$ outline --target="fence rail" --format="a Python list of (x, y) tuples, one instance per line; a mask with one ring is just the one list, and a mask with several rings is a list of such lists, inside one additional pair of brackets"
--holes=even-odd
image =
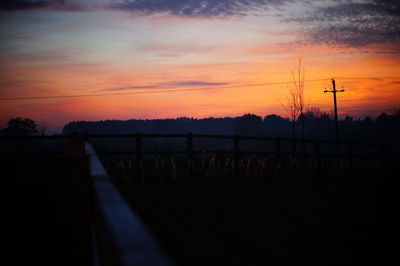
[[(190, 133), (184, 134), (154, 134), (130, 133), (128, 134), (81, 134), (61, 135), (29, 136), (0, 136), (0, 140), (14, 140), (55, 139), (69, 139), (74, 136), (78, 135), (87, 138), (134, 138), (139, 135), (143, 138), (183, 138), (187, 137), (191, 135), (194, 138), (219, 139), (231, 139), (236, 137), (240, 140), (260, 140), (273, 141), (279, 139), (282, 141), (291, 142), (297, 142), (314, 143), (316, 142), (328, 144), (336, 144), (336, 141), (333, 140), (315, 139), (287, 138), (281, 137), (250, 136), (232, 135), (202, 134), (194, 134)], [(400, 145), (392, 145), (377, 143), (368, 142), (346, 141), (341, 141), (340, 144), (350, 144), (368, 146), (383, 146), (387, 147), (400, 148)]]
[[(22, 265), (35, 263), (42, 265), (62, 265), (122, 266), (151, 265), (170, 266), (174, 264), (160, 247), (155, 239), (136, 213), (126, 202), (112, 182), (102, 163), (91, 144), (85, 141), (85, 137), (81, 135), (66, 136), (0, 137), (0, 145), (1, 165), (7, 191), (14, 191), (10, 194), (6, 193), (6, 202), (19, 216), (14, 216), (13, 212), (7, 212), (6, 217), (13, 224), (8, 229), (14, 235), (8, 243), (19, 243), (14, 252), (21, 258), (14, 258)], [(33, 215), (32, 208), (36, 219), (25, 219)]]
[[(327, 157), (346, 158), (350, 160), (353, 158), (377, 158), (382, 160), (386, 157), (392, 157), (393, 153), (389, 154), (384, 151), (390, 149), (397, 149), (397, 156), (400, 150), (400, 146), (394, 145), (385, 145), (381, 144), (346, 141), (339, 143), (340, 146), (346, 145), (345, 151), (338, 153), (336, 151), (329, 153), (325, 153), (321, 152), (321, 145), (325, 144), (332, 145), (337, 145), (336, 141), (326, 140), (280, 138), (247, 136), (231, 135), (214, 135), (194, 134), (190, 133), (186, 134), (145, 134), (138, 133), (134, 134), (100, 134), (86, 135), (87, 140), (104, 138), (108, 139), (119, 138), (134, 138), (136, 149), (129, 152), (116, 152), (115, 155), (136, 155), (137, 160), (142, 160), (144, 155), (155, 154), (159, 155), (164, 154), (187, 155), (188, 158), (192, 158), (196, 154), (208, 153), (221, 154), (232, 154), (236, 163), (241, 155), (273, 155), (279, 161), (281, 157), (285, 156), (327, 158)], [(143, 148), (143, 139), (156, 139), (158, 138), (165, 138), (186, 139), (186, 149), (178, 150), (169, 149), (167, 150), (154, 150), (150, 151)], [(194, 139), (207, 139), (228, 140), (232, 141), (233, 146), (233, 150), (214, 150), (210, 149), (204, 150), (193, 149), (193, 145)], [(260, 141), (273, 142), (274, 149), (260, 151), (241, 149), (240, 145), (240, 141)], [(356, 146), (375, 148), (375, 152), (371, 154), (358, 154), (353, 151)], [(307, 145), (313, 145), (312, 152), (306, 152), (303, 147), (303, 152), (297, 152), (296, 144)], [(283, 143), (289, 143), (292, 147), (292, 151), (283, 151), (282, 146)], [(109, 152), (99, 152), (100, 155), (113, 154)]]
[[(369, 158), (374, 157), (379, 158), (383, 158), (387, 156), (400, 155), (400, 145), (390, 145), (384, 144), (347, 141), (340, 142), (339, 145), (343, 149), (338, 153), (335, 151), (328, 153), (324, 153), (320, 150), (322, 145), (338, 145), (335, 141), (330, 140), (308, 139), (295, 139), (291, 138), (252, 136), (228, 135), (216, 135), (194, 134), (190, 133), (186, 134), (146, 134), (137, 133), (133, 134), (83, 134), (63, 135), (41, 136), (4, 136), (0, 137), (0, 141), (25, 140), (68, 140), (74, 137), (79, 137), (87, 140), (106, 139), (123, 139), (130, 138), (135, 139), (135, 149), (128, 151), (121, 152), (110, 151), (106, 152), (98, 151), (98, 155), (135, 155), (140, 161), (144, 155), (153, 154), (186, 154), (188, 158), (192, 158), (194, 154), (209, 153), (217, 153), (222, 154), (226, 153), (233, 154), (234, 158), (238, 158), (242, 154), (274, 155), (278, 159), (282, 156), (299, 156), (351, 158)], [(176, 150), (170, 148), (167, 150), (148, 150), (144, 149), (143, 140), (146, 139), (161, 139), (159, 138), (186, 139), (186, 149)], [(231, 140), (233, 148), (230, 150), (217, 150), (213, 149), (201, 150), (193, 148), (195, 139), (200, 139)], [(240, 147), (240, 141), (257, 141), (273, 143), (274, 148), (269, 150), (245, 150)], [(355, 152), (355, 147), (370, 148), (374, 150), (373, 154), (363, 154)], [(283, 143), (288, 143), (292, 146), (290, 151), (283, 151)], [(312, 146), (312, 152), (304, 150), (305, 145)], [(296, 147), (299, 144), (303, 146), (302, 152), (298, 152)], [(1, 152), (0, 155), (15, 155), (11, 152)], [(388, 150), (396, 151), (388, 154)], [(21, 155), (20, 151), (14, 154)], [(45, 152), (42, 155), (50, 155)], [(40, 153), (35, 154), (41, 155)]]
[[(187, 157), (189, 171), (193, 170), (193, 159), (196, 154), (212, 153), (229, 154), (233, 173), (237, 175), (245, 173), (239, 162), (243, 154), (269, 155), (279, 162), (282, 157), (293, 156), (313, 157), (319, 159), (324, 157), (343, 158), (351, 165), (354, 158), (363, 157), (377, 159), (381, 162), (394, 158), (395, 166), (399, 166), (398, 161), (400, 153), (400, 146), (355, 142), (343, 142), (339, 144), (345, 148), (340, 154), (334, 153), (323, 153), (321, 146), (327, 144), (336, 147), (336, 142), (332, 141), (320, 140), (260, 137), (232, 135), (167, 134), (86, 134), (47, 136), (0, 136), (0, 156), (8, 157), (14, 160), (13, 156), (31, 156), (35, 158), (60, 154), (60, 150), (51, 150), (52, 147), (39, 144), (62, 142), (62, 147), (71, 152), (88, 156), (91, 161), (89, 174), (93, 187), (93, 202), (96, 208), (94, 213), (96, 241), (100, 259), (100, 265), (172, 265), (164, 254), (159, 252), (158, 247), (136, 215), (128, 206), (117, 192), (97, 155), (135, 155), (137, 165), (131, 169), (137, 171), (136, 177), (144, 178), (144, 173), (142, 161), (145, 155), (154, 154), (181, 154)], [(84, 147), (85, 140), (93, 142), (97, 139), (132, 139), (132, 149), (128, 151), (110, 151), (103, 153), (95, 150), (87, 143)], [(147, 139), (158, 139), (170, 138), (181, 139), (186, 143), (181, 150), (176, 149), (158, 150), (147, 150), (143, 141)], [(230, 149), (225, 150), (215, 149), (199, 150), (195, 144), (196, 139), (212, 139), (228, 141)], [(60, 187), (65, 188), (64, 179), (70, 182), (81, 182), (82, 178), (65, 169), (80, 170), (65, 163), (58, 173), (64, 174), (58, 178), (60, 182)], [(246, 150), (241, 145), (241, 141), (270, 142), (269, 149), (255, 150)], [(291, 148), (293, 143), (308, 144), (312, 149), (305, 152), (299, 152), (294, 149), (290, 151), (285, 151), (283, 143), (289, 143)], [(374, 154), (365, 154), (357, 153), (357, 146), (372, 148)], [(30, 163), (31, 168), (40, 168), (33, 160), (23, 160)], [(176, 177), (176, 172), (170, 171), (171, 176)], [(191, 172), (186, 171), (185, 175), (192, 176)], [(23, 141), (18, 146), (14, 141)], [(38, 145), (26, 145), (34, 143), (38, 141)], [(70, 176), (63, 178), (69, 172)], [(80, 207), (82, 201), (77, 201)], [(18, 149), (26, 146), (26, 149)], [(75, 193), (67, 193), (73, 196)], [(16, 172), (19, 168), (14, 167)]]

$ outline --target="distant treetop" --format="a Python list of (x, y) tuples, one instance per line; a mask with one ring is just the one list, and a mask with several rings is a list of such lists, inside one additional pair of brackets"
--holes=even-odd
[(10, 136), (27, 136), (36, 134), (38, 132), (36, 123), (32, 119), (26, 118), (16, 117), (18, 118), (13, 118), (8, 121), (7, 126), (3, 131), (3, 135)]

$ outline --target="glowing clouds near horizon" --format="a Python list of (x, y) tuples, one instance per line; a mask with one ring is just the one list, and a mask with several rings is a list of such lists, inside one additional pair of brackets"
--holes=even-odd
[[(337, 84), (347, 89), (338, 99), (340, 115), (365, 116), (394, 111), (400, 107), (400, 79), (340, 79), (340, 77), (389, 77), (400, 76), (400, 62), (396, 59), (400, 55), (398, 29), (398, 6), (372, 2), (368, 4), (361, 1), (346, 4), (318, 1), (309, 6), (302, 2), (282, 1), (279, 5), (274, 1), (256, 1), (250, 6), (239, 5), (237, 1), (218, 1), (230, 4), (218, 9), (215, 2), (206, 1), (208, 6), (173, 5), (173, 1), (164, 1), (162, 6), (147, 6), (146, 2), (114, 2), (120, 5), (110, 5), (110, 1), (92, 2), (75, 1), (73, 5), (43, 1), (43, 6), (6, 6), (1, 3), (0, 50), (0, 98), (42, 96), (95, 94), (99, 93), (174, 90), (170, 92), (59, 99), (2, 101), (0, 107), (0, 126), (13, 117), (20, 116), (48, 122), (52, 127), (58, 128), (72, 120), (88, 120), (144, 118), (231, 116), (253, 113), (263, 116), (274, 113), (285, 116), (281, 103), (286, 100), (287, 84), (251, 86), (255, 84), (291, 81), (291, 75), (299, 56), (303, 57), (307, 80), (338, 78)], [(332, 99), (321, 91), (330, 85), (329, 81), (305, 83), (306, 103), (310, 106), (318, 106), (329, 113)], [(371, 21), (361, 27), (357, 24), (360, 18)], [(371, 37), (358, 41), (363, 32)], [(344, 9), (359, 11), (344, 13), (339, 11)], [(334, 32), (334, 39), (326, 38)]]

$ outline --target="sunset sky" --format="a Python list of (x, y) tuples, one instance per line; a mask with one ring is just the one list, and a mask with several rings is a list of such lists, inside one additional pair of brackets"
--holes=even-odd
[[(286, 101), (288, 83), (292, 80), (291, 74), (301, 56), (305, 70), (305, 96), (307, 106), (317, 106), (330, 113), (332, 107), (332, 95), (323, 93), (323, 89), (331, 87), (330, 79), (334, 77), (338, 87), (347, 90), (338, 95), (339, 114), (360, 117), (386, 112), (391, 113), (400, 108), (400, 1), (366, 1), (218, 0), (132, 0), (128, 1), (98, 0), (47, 1), (43, 0), (6, 0), (0, 2), (0, 127), (4, 127), (10, 118), (21, 116), (47, 123), (52, 130), (60, 130), (65, 123), (76, 120), (92, 120), (144, 118), (205, 117), (236, 116), (251, 113), (263, 116), (273, 113), (286, 116), (282, 103)], [(92, 95), (83, 97), (64, 97), (72, 95)], [(106, 94), (101, 97), (92, 94)]]

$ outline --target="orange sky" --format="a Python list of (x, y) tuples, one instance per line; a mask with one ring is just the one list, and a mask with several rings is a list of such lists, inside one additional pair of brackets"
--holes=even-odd
[[(1, 11), (2, 23), (0, 30), (0, 99), (0, 127), (4, 126), (9, 119), (18, 116), (31, 118), (38, 122), (44, 122), (57, 132), (66, 123), (76, 120), (92, 120), (146, 118), (237, 116), (246, 113), (253, 113), (263, 116), (273, 113), (286, 116), (283, 106), (287, 93), (287, 84), (270, 84), (292, 81), (291, 73), (302, 56), (306, 80), (325, 79), (321, 81), (307, 82), (304, 88), (307, 106), (316, 106), (329, 113), (332, 108), (332, 95), (323, 93), (324, 88), (331, 88), (330, 78), (336, 78), (338, 88), (343, 87), (346, 91), (338, 96), (339, 114), (360, 117), (394, 111), (400, 108), (400, 69), (398, 36), (393, 40), (376, 42), (356, 43), (326, 43), (307, 36), (304, 25), (292, 22), (281, 23), (282, 16), (296, 7), (288, 5), (283, 9), (268, 9), (256, 15), (236, 16), (183, 16), (167, 14), (141, 14), (112, 10), (96, 10), (76, 12), (49, 9), (19, 10), (15, 12)], [(105, 94), (126, 93), (121, 95), (42, 99), (6, 100), (3, 98)], [(309, 11), (303, 8), (304, 15)]]

